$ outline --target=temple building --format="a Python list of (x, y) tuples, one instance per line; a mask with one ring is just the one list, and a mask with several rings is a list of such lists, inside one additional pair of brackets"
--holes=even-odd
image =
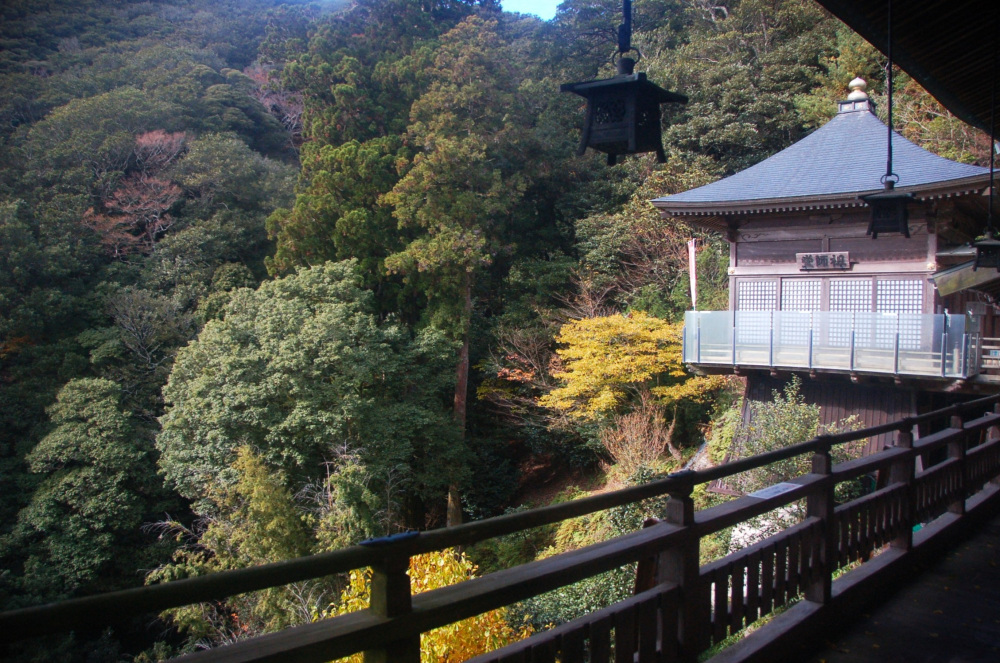
[[(928, 410), (987, 388), (994, 391), (1000, 375), (989, 375), (1000, 362), (998, 315), (994, 304), (1000, 285), (997, 269), (974, 269), (975, 249), (969, 244), (985, 231), (990, 170), (941, 158), (892, 133), (894, 172), (900, 177), (894, 192), (910, 195), (901, 233), (869, 233), (872, 211), (862, 198), (883, 191), (888, 130), (875, 114), (862, 79), (854, 79), (848, 99), (839, 103), (836, 117), (807, 137), (752, 167), (711, 184), (652, 201), (664, 217), (723, 233), (730, 243), (729, 311), (689, 311), (684, 322), (684, 361), (699, 372), (747, 375), (747, 399), (766, 400), (794, 374), (801, 375), (805, 400), (821, 405), (825, 423), (856, 413), (866, 427)], [(871, 441), (868, 452), (877, 450), (887, 441), (880, 438)]]

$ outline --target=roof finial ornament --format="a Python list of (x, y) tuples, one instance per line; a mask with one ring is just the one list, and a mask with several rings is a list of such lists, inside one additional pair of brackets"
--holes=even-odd
[(866, 92), (867, 82), (863, 79), (859, 77), (855, 77), (848, 85), (850, 92), (847, 98), (852, 101), (865, 100), (869, 98)]

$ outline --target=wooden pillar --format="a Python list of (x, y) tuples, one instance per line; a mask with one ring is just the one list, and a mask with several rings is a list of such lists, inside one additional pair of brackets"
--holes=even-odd
[(810, 579), (804, 593), (807, 600), (819, 603), (828, 603), (832, 595), (832, 572), (835, 567), (837, 534), (835, 530), (835, 505), (834, 484), (831, 477), (832, 463), (830, 454), (831, 446), (829, 441), (825, 441), (812, 457), (812, 473), (825, 476), (826, 480), (821, 483), (818, 489), (807, 497), (807, 516), (820, 518), (822, 522), (822, 538), (820, 543), (819, 567), (810, 570)]
[(699, 653), (708, 646), (708, 632), (710, 616), (710, 605), (700, 575), (700, 539), (694, 527), (694, 504), (691, 495), (693, 487), (689, 485), (670, 493), (670, 498), (666, 506), (666, 522), (686, 528), (685, 535), (680, 542), (660, 555), (658, 567), (658, 583), (675, 583), (680, 587), (681, 603), (678, 612), (678, 638), (680, 645), (680, 661), (696, 661)]
[[(948, 505), (948, 512), (961, 515), (965, 513), (965, 493), (968, 482), (966, 476), (966, 464), (965, 459), (968, 434), (963, 432), (947, 445), (948, 459), (957, 459), (959, 466), (959, 493), (955, 500)], [(964, 427), (963, 417), (959, 414), (951, 416), (950, 427), (962, 431)]]
[(911, 453), (902, 456), (892, 463), (889, 469), (889, 484), (901, 483), (910, 487), (906, 492), (900, 515), (900, 528), (897, 537), (890, 543), (891, 547), (903, 550), (908, 550), (912, 548), (914, 522), (913, 517), (915, 501), (913, 486), (915, 471), (915, 457), (912, 451), (913, 445), (913, 422), (908, 418), (903, 421), (904, 427), (898, 431), (895, 444), (896, 448), (911, 450)]
[[(394, 555), (385, 557), (380, 563), (374, 564), (371, 585), (371, 600), (369, 610), (380, 617), (397, 617), (410, 613), (412, 609), (410, 579), (407, 573), (409, 565), (409, 556)], [(386, 643), (382, 649), (364, 651), (364, 663), (420, 663), (420, 636), (416, 635), (408, 638)]]

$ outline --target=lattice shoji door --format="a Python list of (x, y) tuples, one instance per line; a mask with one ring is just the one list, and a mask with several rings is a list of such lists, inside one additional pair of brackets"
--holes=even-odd
[(784, 279), (781, 284), (781, 322), (778, 337), (781, 344), (803, 345), (808, 343), (811, 325), (811, 317), (802, 312), (821, 311), (822, 299), (822, 281), (818, 279)]
[(871, 315), (853, 316), (846, 315), (838, 316), (833, 313), (838, 312), (872, 313), (872, 279), (858, 279), (831, 279), (829, 296), (831, 313), (828, 334), (829, 343), (835, 346), (848, 347), (851, 342), (851, 332), (853, 327), (856, 343), (862, 347), (867, 347), (871, 341)]
[(774, 311), (777, 307), (777, 280), (742, 280), (737, 282), (736, 306), (738, 321), (736, 326), (737, 342), (743, 344), (768, 344), (770, 335), (770, 313), (764, 313)]
[[(921, 346), (921, 320), (915, 315), (923, 313), (923, 282), (915, 279), (905, 280), (878, 280), (876, 286), (876, 311), (900, 314), (898, 328), (900, 349), (915, 349)], [(876, 333), (876, 343), (881, 347), (891, 347), (895, 341), (895, 330), (879, 329)]]

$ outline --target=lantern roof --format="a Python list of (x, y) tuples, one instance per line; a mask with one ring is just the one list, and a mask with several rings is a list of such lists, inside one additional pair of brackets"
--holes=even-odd
[[(880, 192), (886, 165), (886, 127), (874, 113), (873, 104), (864, 92), (864, 81), (855, 79), (849, 99), (838, 103), (838, 113), (825, 125), (782, 151), (747, 169), (713, 183), (681, 193), (654, 199), (653, 204), (668, 216), (715, 216), (865, 206), (861, 196)], [(982, 192), (988, 185), (989, 169), (948, 160), (923, 149), (893, 131), (893, 170), (900, 177), (895, 189), (897, 193), (912, 193), (917, 200)]]
[(611, 89), (626, 87), (635, 87), (639, 93), (647, 95), (661, 104), (671, 102), (684, 103), (688, 100), (686, 96), (666, 90), (648, 80), (645, 72), (638, 72), (630, 74), (620, 74), (610, 78), (573, 83), (562, 84), (560, 88), (562, 92), (572, 92), (586, 98)]

